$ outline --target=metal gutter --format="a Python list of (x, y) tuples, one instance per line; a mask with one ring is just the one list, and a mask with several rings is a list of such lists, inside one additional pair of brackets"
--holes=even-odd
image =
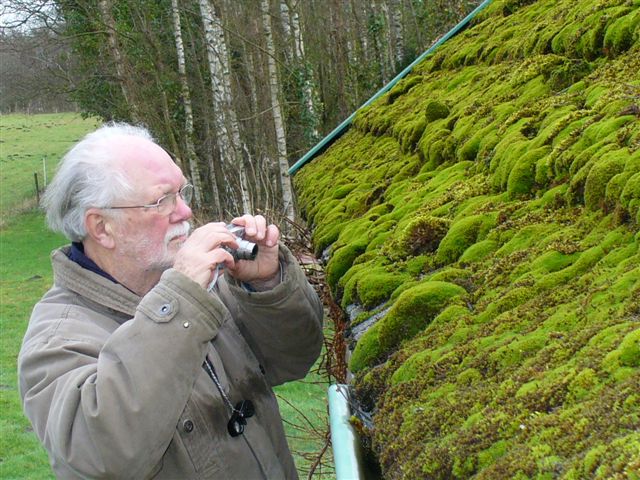
[(336, 480), (364, 480), (365, 476), (359, 437), (350, 421), (351, 415), (349, 400), (349, 386), (342, 384), (334, 384), (328, 388), (328, 399), (332, 447), (334, 459)]
[(292, 175), (305, 164), (321, 153), (343, 134), (345, 130), (349, 127), (358, 111), (367, 106), (388, 91), (411, 71), (419, 63), (427, 56), (432, 53), (440, 46), (460, 31), (482, 10), (493, 0), (485, 0), (455, 26), (395, 77), (386, 85), (347, 118), (302, 157), (292, 166), (288, 169), (288, 174)]

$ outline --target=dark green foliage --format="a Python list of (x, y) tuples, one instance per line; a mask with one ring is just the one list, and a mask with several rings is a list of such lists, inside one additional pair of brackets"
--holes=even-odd
[[(358, 340), (351, 358), (356, 390), (365, 407), (375, 410), (375, 428), (368, 435), (386, 478), (523, 478), (639, 478), (640, 466), (640, 126), (640, 39), (637, 0), (540, 0), (535, 2), (495, 0), (470, 29), (454, 38), (415, 69), (420, 82), (388, 102), (380, 101), (367, 108), (353, 128), (322, 156), (305, 167), (295, 178), (304, 210), (332, 200), (335, 186), (317, 187), (328, 170), (362, 185), (385, 185), (378, 201), (386, 209), (336, 217), (330, 213), (313, 215), (314, 224), (323, 231), (339, 222), (361, 228), (364, 217), (372, 219), (368, 232), (349, 241), (340, 235), (339, 244), (365, 242), (366, 251), (338, 281), (351, 301), (363, 304), (365, 292), (382, 292), (364, 307), (371, 310), (387, 299), (391, 310)], [(359, 200), (355, 189), (341, 201), (343, 206)], [(347, 165), (341, 160), (349, 153), (360, 160)], [(408, 133), (424, 129), (418, 142)], [(421, 168), (409, 167), (417, 154)]]

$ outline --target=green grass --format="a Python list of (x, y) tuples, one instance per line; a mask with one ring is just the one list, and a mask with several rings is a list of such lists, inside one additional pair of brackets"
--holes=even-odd
[(51, 284), (51, 268), (48, 256), (51, 250), (65, 243), (65, 239), (46, 230), (42, 213), (32, 211), (22, 214), (11, 223), (11, 227), (0, 230), (0, 406), (3, 413), (0, 423), (1, 438), (0, 459), (0, 478), (6, 479), (15, 478), (52, 478), (46, 453), (33, 433), (30, 424), (23, 414), (17, 388), (16, 360), (33, 304), (44, 294)]
[(58, 161), (70, 146), (99, 123), (94, 119), (82, 119), (79, 114), (61, 113), (58, 114), (24, 115), (18, 114), (0, 115), (0, 225), (9, 219), (13, 214), (33, 206), (36, 195), (34, 173), (38, 174), (39, 187), (44, 188), (45, 178), (50, 181)]
[[(313, 479), (327, 479), (334, 478), (334, 474), (331, 447), (327, 449), (321, 459), (317, 458), (325, 445), (328, 428), (328, 417), (327, 394), (328, 384), (326, 375), (317, 364), (305, 379), (280, 386), (275, 389), (278, 399), (287, 437), (300, 477), (307, 478), (310, 468), (314, 468)], [(319, 465), (312, 467), (319, 460)]]
[[(36, 437), (23, 413), (17, 387), (16, 360), (32, 308), (53, 282), (49, 257), (51, 250), (67, 243), (65, 238), (51, 233), (45, 226), (43, 213), (35, 209), (35, 189), (33, 183), (33, 171), (42, 172), (42, 158), (46, 155), (49, 179), (59, 159), (73, 143), (95, 127), (95, 121), (82, 119), (73, 114), (27, 116), (21, 115), (0, 115), (1, 136), (0, 143), (0, 370), (0, 476), (3, 480), (14, 479), (54, 479), (46, 453)], [(277, 392), (289, 442), (301, 478), (305, 478), (316, 455), (323, 447), (326, 427), (326, 392), (328, 385), (326, 377), (314, 371), (303, 380), (278, 387)], [(330, 451), (322, 460), (323, 468), (317, 470), (313, 478), (330, 478)]]

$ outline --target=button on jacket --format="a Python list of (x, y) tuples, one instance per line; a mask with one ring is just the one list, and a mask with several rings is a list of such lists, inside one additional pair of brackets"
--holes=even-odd
[[(284, 280), (269, 292), (249, 292), (231, 278), (221, 277), (216, 293), (209, 293), (176, 270), (168, 269), (154, 288), (142, 298), (118, 284), (80, 266), (67, 257), (68, 247), (53, 252), (54, 286), (34, 308), (18, 359), (19, 385), (25, 412), (48, 452), (54, 472), (59, 478), (160, 479), (297, 479), (272, 386), (303, 377), (319, 355), (322, 342), (322, 305), (289, 251), (281, 245), (280, 261)], [(224, 392), (233, 405), (249, 399), (256, 409), (241, 435), (232, 438), (226, 429), (231, 413), (218, 389), (202, 365), (207, 356)]]

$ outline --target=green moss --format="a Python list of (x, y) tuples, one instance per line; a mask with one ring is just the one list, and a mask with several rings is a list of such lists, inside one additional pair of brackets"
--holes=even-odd
[(554, 272), (561, 270), (572, 264), (579, 256), (579, 253), (565, 254), (558, 251), (552, 250), (547, 252), (546, 252), (534, 260), (530, 265), (529, 270), (532, 271), (541, 271), (545, 273)]
[(627, 334), (617, 349), (608, 354), (604, 361), (605, 368), (610, 371), (618, 367), (640, 367), (640, 329)]
[(449, 228), (450, 222), (446, 219), (424, 215), (411, 220), (401, 232), (397, 244), (399, 250), (413, 256), (423, 253), (432, 252), (436, 251), (441, 241), (445, 236)]
[(536, 149), (531, 150), (516, 161), (508, 176), (507, 189), (510, 198), (517, 198), (524, 195), (531, 195), (535, 184), (535, 177), (536, 165), (538, 161), (550, 152), (551, 147), (541, 147)]
[(430, 123), (436, 120), (441, 119), (448, 117), (450, 112), (448, 107), (444, 104), (440, 102), (435, 100), (430, 100), (426, 105), (424, 114), (426, 121)]
[(365, 251), (366, 244), (350, 244), (340, 248), (332, 254), (331, 258), (326, 267), (326, 276), (327, 282), (332, 289), (336, 288), (338, 281), (349, 269), (352, 265), (355, 259)]
[(500, 440), (478, 454), (478, 468), (482, 469), (490, 465), (505, 454), (509, 446), (509, 442), (505, 440)]
[(393, 291), (400, 285), (409, 279), (409, 275), (389, 273), (379, 273), (365, 274), (361, 276), (357, 284), (357, 294), (359, 299), (365, 308), (371, 308), (376, 306), (389, 299)]
[(611, 151), (605, 155), (590, 169), (585, 182), (584, 192), (585, 206), (593, 210), (599, 209), (603, 207), (607, 185), (612, 178), (623, 171), (628, 155), (624, 150)]
[(405, 361), (400, 368), (397, 369), (393, 374), (391, 378), (392, 385), (413, 380), (418, 375), (424, 375), (425, 367), (433, 362), (434, 356), (433, 352), (426, 350), (414, 354)]
[(381, 346), (379, 337), (380, 325), (380, 321), (371, 327), (361, 338), (356, 345), (349, 362), (349, 367), (352, 372), (357, 373), (361, 371), (365, 368), (373, 365), (381, 359), (384, 353), (384, 350)]
[(482, 240), (482, 236), (494, 225), (496, 220), (495, 215), (489, 214), (484, 215), (476, 215), (462, 219), (454, 223), (450, 228), (447, 234), (442, 240), (436, 254), (436, 260), (441, 264), (449, 264), (457, 261), (464, 252), (468, 248), (479, 240)]
[(387, 315), (380, 322), (380, 343), (383, 350), (388, 351), (398, 345), (402, 340), (411, 338), (426, 326), (452, 299), (467, 294), (464, 289), (456, 285), (444, 282), (432, 281), (425, 281), (403, 292), (397, 299)]
[(481, 261), (496, 251), (498, 247), (498, 243), (493, 240), (483, 240), (472, 245), (466, 249), (459, 259), (460, 263), (472, 263)]
[(410, 90), (416, 86), (422, 84), (422, 78), (419, 76), (411, 76), (404, 79), (400, 82), (392, 89), (388, 93), (386, 98), (387, 104), (391, 104), (399, 97), (405, 94)]
[(586, 368), (576, 375), (570, 383), (568, 387), (568, 401), (574, 403), (579, 402), (589, 397), (592, 397), (597, 394), (600, 384), (597, 373), (592, 368)]
[(458, 284), (462, 284), (466, 282), (471, 275), (470, 271), (462, 269), (448, 267), (450, 268), (445, 268), (427, 277), (429, 281), (440, 281)]
[(634, 39), (634, 33), (640, 24), (640, 13), (637, 9), (631, 11), (629, 14), (618, 19), (607, 28), (604, 38), (604, 48), (609, 56), (615, 56), (627, 50), (633, 45)]
[[(366, 302), (369, 309), (388, 299), (391, 310), (357, 341), (350, 361), (365, 408), (374, 411), (374, 430), (366, 431), (385, 478), (612, 478), (629, 476), (631, 462), (640, 457), (637, 332), (640, 291), (638, 245), (640, 241), (640, 125), (637, 114), (640, 59), (637, 0), (537, 0), (494, 0), (468, 29), (451, 39), (384, 98), (362, 110), (346, 134), (295, 176), (302, 212), (314, 230), (314, 247), (332, 245), (331, 283), (342, 305)], [(461, 289), (439, 301), (414, 294), (423, 284), (436, 280)], [(356, 245), (359, 250), (337, 254)]]
[(345, 197), (357, 187), (357, 184), (349, 184), (338, 187), (334, 191), (332, 197), (334, 199), (341, 199)]

